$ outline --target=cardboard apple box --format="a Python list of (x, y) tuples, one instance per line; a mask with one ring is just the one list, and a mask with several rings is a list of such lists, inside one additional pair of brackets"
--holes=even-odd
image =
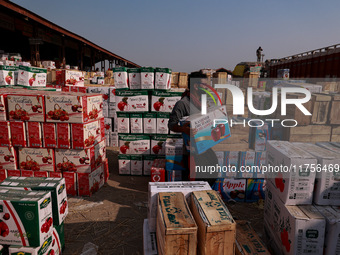
[(15, 149), (11, 146), (9, 147), (0, 147), (0, 169), (18, 169), (17, 162), (17, 154)]
[[(102, 95), (94, 94), (90, 96), (87, 96), (87, 112), (86, 112), (89, 118), (89, 121), (94, 120), (100, 119), (100, 118), (104, 117), (103, 112), (104, 104)], [(107, 99), (106, 100), (107, 102)], [(108, 109), (108, 106), (107, 107)]]
[(169, 132), (168, 125), (169, 117), (169, 113), (157, 113), (157, 134), (168, 134)]
[(18, 68), (14, 66), (12, 66), (0, 65), (0, 85), (2, 86), (15, 85), (14, 78), (14, 73)]
[(156, 68), (155, 71), (155, 89), (162, 90), (167, 90), (171, 89), (171, 73), (172, 73), (171, 69), (167, 68)]
[(151, 170), (152, 164), (154, 160), (157, 156), (155, 155), (143, 155), (143, 175), (148, 176), (152, 175), (151, 174)]
[(42, 136), (41, 123), (39, 122), (26, 122), (27, 138), (28, 147), (35, 148), (41, 148), (43, 144), (42, 140)]
[(100, 118), (98, 121), (99, 123), (101, 135), (102, 138), (105, 138), (105, 122), (104, 118)]
[(167, 138), (167, 136), (165, 135), (152, 135), (151, 137), (150, 135), (151, 141), (151, 150), (150, 150), (152, 155), (165, 155), (165, 142)]
[(57, 70), (56, 73), (56, 84), (59, 85), (66, 86), (64, 85), (80, 86), (84, 86), (84, 77), (82, 72), (77, 70)]
[(34, 192), (30, 191), (13, 189), (9, 189), (1, 188), (0, 201), (2, 209), (0, 214), (2, 218), (6, 217), (2, 224), (2, 233), (7, 233), (0, 236), (0, 241), (2, 244), (38, 247), (44, 244), (51, 236), (53, 229), (52, 208), (51, 193), (49, 192), (38, 191)]
[[(271, 183), (274, 188), (272, 192), (281, 199), (282, 202), (287, 205), (297, 205), (312, 204), (314, 187), (316, 172), (306, 167), (312, 164), (317, 165), (317, 159), (309, 153), (286, 141), (279, 141), (271, 140), (267, 142), (267, 164), (270, 166), (285, 167), (289, 170), (291, 167), (291, 170), (287, 172), (281, 171), (276, 172), (272, 171), (267, 173), (267, 179), (268, 183)], [(296, 166), (296, 171), (292, 168)]]
[(67, 171), (63, 172), (62, 171), (62, 175), (65, 180), (67, 195), (76, 196), (77, 196), (78, 192), (77, 191), (77, 176), (76, 172), (65, 172)]
[(0, 121), (6, 121), (7, 119), (7, 114), (6, 116), (7, 108), (5, 100), (5, 95), (1, 94), (0, 95)]
[(116, 132), (110, 132), (110, 147), (118, 147), (119, 145), (118, 133)]
[(239, 163), (240, 167), (243, 167), (243, 172), (239, 171), (237, 174), (237, 178), (252, 178), (256, 177), (256, 169), (252, 168), (255, 164), (255, 151), (242, 151), (240, 152), (240, 156)]
[(245, 200), (246, 190), (246, 186), (247, 180), (245, 179), (235, 179), (229, 178), (227, 179), (218, 179), (214, 185), (214, 189), (219, 192), (223, 200), (228, 201), (239, 201), (244, 202)]
[(160, 91), (154, 90), (156, 91), (152, 91), (151, 107), (151, 111), (154, 112), (172, 112), (173, 109), (175, 105), (181, 98), (182, 93), (180, 92), (174, 92), (170, 91), (168, 92), (164, 91)]
[(120, 154), (126, 154), (137, 155), (141, 154), (148, 155), (150, 154), (150, 137), (146, 135), (119, 135), (119, 140)]
[(67, 93), (63, 92), (64, 93), (52, 94), (45, 96), (46, 108), (46, 122), (59, 122), (76, 123), (80, 123), (87, 122), (89, 119), (87, 112), (87, 99), (86, 94), (71, 93)]
[(149, 101), (148, 92), (144, 90), (137, 91), (121, 90), (116, 90), (116, 99), (117, 112), (148, 112), (149, 110)]
[(271, 205), (264, 205), (267, 211), (264, 219), (265, 223), (274, 235), (274, 237), (279, 245), (279, 249), (285, 254), (289, 255), (298, 254), (323, 254), (326, 223), (324, 218), (313, 205), (308, 205), (284, 205), (280, 199), (273, 191), (273, 186), (271, 182), (269, 182), (267, 188), (268, 190), (266, 196), (265, 203), (271, 203)]
[(156, 134), (157, 132), (157, 114), (155, 113), (144, 113), (143, 116), (143, 129), (145, 134)]
[(129, 82), (129, 86), (130, 90), (136, 90), (141, 89), (141, 73), (139, 68), (129, 68), (128, 70)]
[(67, 123), (57, 123), (56, 126), (57, 145), (57, 148), (63, 149), (67, 149), (71, 148), (71, 125)]
[(54, 225), (58, 225), (62, 224), (66, 217), (68, 213), (67, 197), (65, 184), (65, 180), (62, 178), (43, 178), (21, 177), (20, 178), (14, 177), (10, 177), (0, 184), (0, 188), (12, 188), (26, 190), (51, 192), (52, 205), (53, 221)]
[(12, 145), (15, 147), (26, 147), (27, 143), (26, 140), (26, 136), (25, 123), (20, 121), (13, 121), (11, 122), (10, 123), (11, 137)]
[(232, 178), (236, 178), (238, 169), (239, 169), (239, 151), (227, 151), (225, 155), (226, 159), (226, 165), (230, 171), (228, 171), (224, 174), (223, 172), (223, 175), (225, 175), (225, 177)]
[(142, 134), (143, 132), (143, 117), (142, 113), (131, 113), (130, 116), (130, 128), (131, 134)]
[(118, 112), (117, 115), (117, 129), (118, 133), (130, 133), (130, 117), (128, 113), (122, 113)]
[(47, 77), (47, 70), (43, 68), (31, 67), (23, 66), (19, 66), (18, 85), (32, 87), (46, 87)]
[(131, 160), (130, 165), (131, 163), (131, 175), (142, 175), (143, 173), (143, 160), (142, 155), (131, 155)]
[(26, 94), (28, 95), (20, 94), (8, 94), (7, 97), (9, 120), (29, 121), (44, 122), (45, 120), (45, 101), (43, 95), (34, 95)]
[(7, 170), (4, 169), (0, 169), (0, 182), (1, 182), (7, 178)]
[(53, 149), (41, 148), (19, 148), (18, 152), (19, 162), (19, 168), (24, 170), (43, 171), (55, 171), (55, 158), (54, 151)]
[(293, 145), (298, 147), (304, 150), (314, 156), (317, 160), (318, 165), (310, 166), (312, 170), (313, 167), (316, 172), (315, 186), (313, 194), (313, 202), (318, 205), (329, 205), (340, 206), (340, 190), (334, 188), (340, 185), (340, 175), (339, 171), (340, 161), (339, 154), (313, 144), (307, 143), (293, 143)]
[(10, 122), (4, 121), (0, 121), (0, 131), (1, 129), (0, 137), (0, 146), (10, 146), (11, 144), (11, 137), (10, 126)]
[(82, 149), (90, 147), (93, 145), (95, 145), (102, 140), (100, 126), (98, 121), (94, 121), (84, 124), (71, 124), (72, 144), (72, 148), (75, 149)]
[(123, 67), (116, 67), (118, 68), (113, 68), (113, 73), (114, 81), (116, 89), (126, 89), (129, 87), (128, 78), (127, 68)]
[(142, 67), (141, 69), (140, 67), (141, 75), (141, 89), (154, 89), (154, 68), (150, 67)]
[(78, 195), (81, 196), (90, 196), (99, 190), (104, 184), (104, 164), (102, 164), (96, 168), (93, 172), (89, 173), (77, 173), (78, 183)]
[(129, 155), (119, 154), (118, 156), (119, 174), (120, 175), (130, 175), (131, 173), (131, 156)]
[(46, 123), (42, 123), (43, 142), (43, 147), (48, 148), (55, 148), (57, 147), (56, 124), (54, 123), (48, 123), (44, 122)]

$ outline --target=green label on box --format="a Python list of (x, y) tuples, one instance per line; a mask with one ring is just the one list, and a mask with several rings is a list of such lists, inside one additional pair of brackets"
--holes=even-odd
[(115, 67), (117, 68), (113, 68), (113, 72), (127, 72), (127, 68), (125, 67)]

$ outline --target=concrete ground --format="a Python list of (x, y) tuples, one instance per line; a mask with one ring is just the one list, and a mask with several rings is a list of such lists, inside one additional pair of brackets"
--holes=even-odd
[[(91, 197), (69, 197), (69, 213), (65, 222), (65, 239), (66, 247), (63, 254), (70, 255), (81, 255), (84, 245), (90, 242), (98, 246), (98, 254), (113, 255), (139, 255), (143, 254), (143, 222), (147, 215), (147, 183), (151, 177), (127, 176), (118, 176), (117, 152), (111, 150), (107, 150), (107, 157), (109, 158), (110, 178), (108, 182), (96, 193)], [(254, 229), (261, 236), (263, 233), (263, 213), (262, 206), (255, 203), (252, 204), (240, 203), (227, 206), (235, 218), (240, 220), (243, 219), (250, 221)]]

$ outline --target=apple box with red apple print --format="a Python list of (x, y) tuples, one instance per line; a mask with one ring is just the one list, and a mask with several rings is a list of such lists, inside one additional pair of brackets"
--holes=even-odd
[(17, 162), (17, 154), (15, 149), (11, 146), (7, 147), (0, 147), (0, 169), (18, 169)]
[(149, 90), (154, 89), (154, 68), (150, 67), (142, 67), (140, 68), (141, 74), (140, 72), (141, 78), (141, 89), (147, 89)]
[(99, 123), (101, 135), (102, 138), (105, 138), (105, 122), (104, 118), (100, 118), (98, 121)]
[(38, 247), (42, 246), (51, 236), (53, 229), (52, 207), (51, 194), (50, 192), (39, 191), (35, 192), (23, 190), (2, 188), (0, 196), (0, 204), (1, 209), (0, 216), (2, 220), (0, 225), (1, 231), (0, 240), (1, 244), (11, 245)]
[[(18, 67), (14, 66), (2, 65), (0, 65), (0, 85), (2, 86), (15, 85), (14, 73), (17, 71)], [(1, 62), (3, 62), (2, 60)]]
[(56, 122), (77, 123), (83, 123), (88, 121), (89, 117), (87, 113), (87, 98), (86, 94), (76, 93), (72, 93), (60, 92), (55, 94), (51, 93), (50, 95), (46, 95), (45, 99), (46, 105), (46, 122)]
[(10, 126), (10, 122), (6, 121), (0, 121), (0, 131), (1, 129), (0, 138), (0, 146), (10, 146), (11, 144), (11, 137)]
[(26, 122), (27, 138), (28, 147), (34, 148), (38, 148), (42, 147), (43, 143), (42, 140), (42, 136), (41, 123), (39, 122)]
[(141, 89), (141, 72), (139, 68), (129, 68), (128, 71), (129, 82), (129, 86), (130, 90), (137, 90)]
[(56, 73), (56, 84), (59, 85), (63, 86), (67, 85), (74, 86), (84, 86), (84, 76), (82, 72), (83, 71), (73, 70), (69, 70), (66, 69), (62, 70), (57, 70)]
[(46, 171), (34, 171), (34, 177), (40, 177), (40, 178), (44, 177), (44, 178), (48, 177), (48, 172)]
[[(266, 197), (265, 201), (266, 215), (264, 219), (265, 226), (270, 229), (276, 244), (278, 245), (283, 254), (291, 255), (300, 254), (323, 254), (324, 248), (324, 243), (326, 224), (325, 219), (313, 205), (292, 205), (288, 206), (283, 204), (279, 197), (273, 192), (273, 185), (270, 183), (267, 187)], [(267, 203), (271, 203), (271, 205), (267, 205)]]
[(151, 154), (158, 155), (165, 155), (165, 142), (167, 138), (167, 135), (152, 135), (151, 137), (150, 135), (151, 141)]
[(67, 149), (71, 148), (71, 124), (65, 123), (56, 123), (56, 128), (57, 144), (57, 148), (63, 149)]
[(239, 201), (243, 202), (245, 201), (246, 189), (246, 184), (247, 180), (245, 179), (235, 179), (231, 178), (225, 179), (217, 179), (213, 187), (213, 189), (219, 192), (223, 200), (228, 201)]
[(158, 90), (167, 90), (171, 89), (171, 76), (172, 70), (168, 68), (156, 68), (155, 71), (155, 89)]
[(122, 90), (116, 90), (116, 102), (117, 112), (148, 112), (149, 110), (149, 102), (148, 91), (142, 90), (138, 91)]
[(156, 91), (152, 91), (151, 106), (151, 111), (154, 112), (166, 112), (171, 113), (175, 105), (181, 98), (182, 92), (168, 91), (160, 91), (154, 90)]
[(130, 133), (130, 115), (128, 113), (124, 113), (118, 112), (117, 115), (117, 129), (118, 133), (126, 133), (126, 134)]
[(226, 108), (225, 104), (224, 106), (220, 106), (214, 107), (208, 109), (208, 114), (204, 115), (200, 113), (194, 114), (180, 121), (180, 125), (184, 125), (189, 122), (190, 128), (197, 130), (196, 134), (192, 138), (188, 135), (183, 133), (184, 142), (186, 147), (188, 151), (192, 151), (198, 154), (202, 153), (225, 140), (231, 136)]
[(112, 119), (108, 118), (104, 118), (104, 136), (108, 139), (110, 135), (110, 133), (112, 130)]
[(30, 87), (46, 87), (47, 79), (47, 69), (34, 67), (23, 66), (19, 66), (18, 75), (18, 85)]
[(62, 175), (65, 180), (66, 189), (67, 195), (76, 196), (77, 196), (78, 192), (77, 191), (77, 173), (75, 172), (70, 172), (64, 171), (66, 172), (62, 172)]
[(29, 94), (25, 95), (21, 94), (8, 94), (7, 97), (8, 110), (9, 120), (24, 121), (28, 121), (45, 122), (45, 101), (43, 95), (37, 95)]
[(57, 146), (56, 126), (56, 124), (54, 123), (48, 123), (44, 122), (46, 123), (42, 123), (43, 143), (43, 147), (48, 148), (56, 148)]
[(151, 167), (151, 182), (165, 182), (165, 169), (163, 168)]
[(15, 147), (26, 147), (27, 143), (26, 140), (26, 136), (25, 123), (20, 121), (11, 121), (10, 124), (11, 137), (12, 145)]
[(143, 160), (142, 155), (131, 155), (131, 175), (137, 175), (141, 176), (143, 173)]
[(104, 172), (104, 164), (102, 164), (96, 168), (93, 172), (89, 173), (77, 173), (78, 185), (78, 195), (81, 196), (90, 196), (96, 192), (103, 186), (105, 181)]
[(141, 154), (148, 155), (150, 154), (150, 137), (146, 135), (119, 135), (119, 146), (120, 154), (126, 154), (137, 155)]
[(129, 155), (119, 154), (118, 156), (119, 174), (120, 175), (130, 175), (131, 173), (131, 156)]
[(143, 116), (143, 130), (145, 134), (156, 134), (157, 132), (157, 114), (155, 113), (144, 113)]
[(281, 199), (282, 202), (287, 205), (300, 205), (311, 204), (313, 200), (313, 195), (316, 172), (307, 168), (308, 165), (317, 164), (317, 159), (309, 153), (302, 149), (287, 141), (283, 141), (269, 140), (266, 145), (267, 149), (267, 166), (277, 166), (278, 171), (268, 171), (266, 174), (266, 178), (268, 183), (270, 182), (274, 188), (272, 192)]
[(110, 132), (110, 146), (108, 147), (117, 147), (119, 146), (119, 142), (117, 141), (119, 141), (118, 134), (117, 132)]
[(41, 171), (55, 171), (55, 158), (54, 151), (53, 149), (41, 148), (19, 148), (18, 153), (19, 161), (19, 165), (20, 169), (26, 170)]
[(117, 68), (113, 68), (113, 72), (114, 84), (117, 90), (118, 89), (128, 89), (129, 87), (128, 77), (127, 68), (125, 67), (115, 67)]
[[(89, 121), (94, 120), (100, 119), (100, 118), (104, 117), (103, 112), (104, 103), (103, 102), (103, 97), (102, 95), (94, 94), (92, 95), (87, 97), (87, 112), (86, 112), (89, 119)], [(107, 109), (108, 111), (108, 107), (107, 105)]]
[(131, 134), (142, 134), (143, 132), (143, 117), (142, 113), (131, 113), (130, 116), (130, 128)]
[(72, 144), (72, 148), (75, 149), (82, 149), (90, 147), (94, 145), (95, 145), (102, 140), (101, 133), (100, 124), (98, 120), (83, 124), (71, 124)]
[(157, 134), (168, 134), (169, 132), (168, 125), (169, 117), (169, 113), (164, 113), (158, 112), (157, 115), (157, 125), (156, 129)]
[(5, 99), (5, 95), (1, 94), (0, 95), (0, 121), (3, 121), (7, 120), (7, 114), (6, 116), (7, 108)]
[(151, 174), (151, 170), (152, 164), (154, 160), (155, 158), (156, 160), (157, 155), (143, 155), (143, 175), (148, 176), (152, 175)]

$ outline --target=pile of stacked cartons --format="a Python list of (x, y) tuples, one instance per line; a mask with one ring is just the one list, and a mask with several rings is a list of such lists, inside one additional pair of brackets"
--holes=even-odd
[(338, 186), (340, 182), (337, 176), (340, 171), (339, 148), (337, 144), (323, 143), (317, 145), (305, 143), (290, 143), (286, 141), (269, 141), (267, 145), (267, 168), (273, 170), (267, 173), (267, 186), (264, 213), (264, 221), (266, 230), (271, 244), (283, 254), (338, 254), (338, 239), (332, 234), (340, 230), (338, 222), (340, 199)]

